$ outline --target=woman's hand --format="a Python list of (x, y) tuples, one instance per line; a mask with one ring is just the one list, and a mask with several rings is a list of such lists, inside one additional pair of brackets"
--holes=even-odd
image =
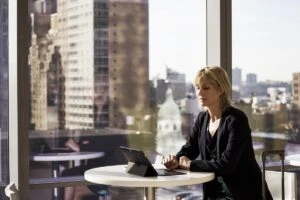
[(70, 138), (71, 139), (67, 139), (69, 140), (65, 143), (65, 146), (72, 150), (76, 152), (79, 152), (80, 151), (80, 147), (79, 146), (74, 140)]
[(164, 157), (162, 161), (162, 165), (163, 163), (167, 169), (174, 169), (178, 167), (179, 163), (175, 155), (169, 155), (165, 157)]
[(190, 168), (191, 160), (185, 156), (183, 156), (179, 158), (179, 168), (186, 170), (189, 170)]

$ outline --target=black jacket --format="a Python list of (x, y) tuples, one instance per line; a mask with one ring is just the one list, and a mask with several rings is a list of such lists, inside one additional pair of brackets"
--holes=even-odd
[[(228, 188), (232, 194), (235, 200), (262, 200), (262, 174), (259, 166), (255, 159), (254, 149), (252, 144), (251, 131), (247, 116), (241, 111), (233, 107), (228, 107), (222, 114), (217, 135), (217, 160), (206, 160), (205, 150), (206, 146), (206, 142), (205, 135), (210, 118), (208, 111), (200, 112), (196, 120), (192, 133), (185, 144), (176, 156), (178, 159), (182, 156), (187, 156), (191, 160), (190, 171), (214, 172), (216, 177), (218, 176), (222, 176)], [(267, 200), (273, 199), (267, 187)], [(204, 183), (204, 198), (206, 188)], [(200, 159), (194, 160), (200, 155)]]

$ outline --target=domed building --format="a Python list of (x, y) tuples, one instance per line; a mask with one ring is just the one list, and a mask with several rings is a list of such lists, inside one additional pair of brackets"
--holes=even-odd
[(166, 101), (164, 102), (159, 110), (158, 115), (157, 127), (156, 144), (156, 152), (165, 155), (172, 154), (176, 154), (180, 149), (183, 144), (185, 144), (185, 140), (182, 134), (181, 123), (181, 116), (180, 111), (178, 107), (173, 98), (173, 94), (171, 89), (169, 87), (166, 92)]

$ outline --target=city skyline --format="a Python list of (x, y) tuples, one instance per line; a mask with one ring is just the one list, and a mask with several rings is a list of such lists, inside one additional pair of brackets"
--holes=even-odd
[[(247, 1), (238, 1), (234, 0), (232, 3), (232, 49), (233, 53), (232, 62), (232, 68), (238, 67), (243, 70), (243, 81), (247, 73), (256, 73), (259, 82), (268, 80), (292, 82), (292, 73), (300, 72), (300, 41), (297, 36), (300, 35), (300, 27), (295, 26), (300, 18), (300, 14), (298, 11), (300, 7), (300, 2), (296, 0), (290, 0), (287, 2), (276, 0), (257, 1), (259, 0)], [(149, 0), (149, 41), (150, 79), (157, 75), (166, 65), (171, 68), (181, 73), (185, 73), (188, 81), (193, 81), (195, 73), (206, 64), (206, 37), (206, 18), (206, 5), (205, 0), (190, 0), (184, 4), (179, 0), (173, 0), (172, 4), (156, 0)]]

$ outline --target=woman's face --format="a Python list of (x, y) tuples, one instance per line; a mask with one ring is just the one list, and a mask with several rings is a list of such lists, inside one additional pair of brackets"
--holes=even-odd
[(201, 106), (211, 108), (216, 107), (220, 107), (220, 100), (221, 92), (209, 82), (207, 80), (203, 79), (196, 85), (196, 88), (198, 100)]

